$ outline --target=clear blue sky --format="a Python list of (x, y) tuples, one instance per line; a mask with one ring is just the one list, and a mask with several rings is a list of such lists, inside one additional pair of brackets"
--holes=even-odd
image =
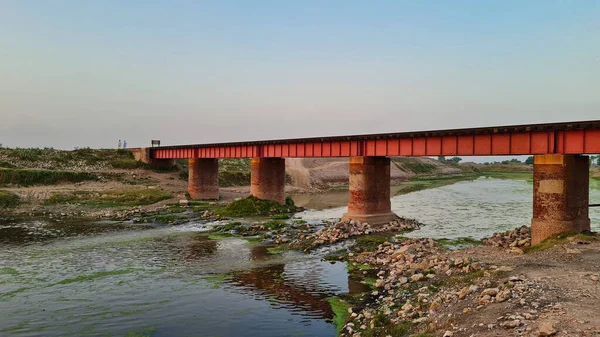
[(194, 143), (350, 134), (577, 120), (600, 119), (600, 1), (235, 1), (6, 1), (0, 1), (0, 143), (11, 146), (50, 146), (69, 149), (75, 146), (114, 147), (119, 139), (126, 139), (131, 146), (148, 145), (150, 139), (161, 139), (163, 144)]

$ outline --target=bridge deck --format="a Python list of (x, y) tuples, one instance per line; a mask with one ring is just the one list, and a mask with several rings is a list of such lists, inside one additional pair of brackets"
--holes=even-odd
[(362, 156), (464, 156), (508, 155), (559, 154), (600, 154), (600, 120), (591, 121), (504, 126), (443, 130), (329, 137), (272, 140), (225, 143), (166, 146), (151, 149), (151, 156), (156, 159), (179, 158), (237, 158), (260, 157), (339, 157)]

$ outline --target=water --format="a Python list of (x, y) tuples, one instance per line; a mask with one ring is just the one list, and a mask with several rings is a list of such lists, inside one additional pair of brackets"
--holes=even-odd
[[(60, 222), (37, 219), (15, 220), (0, 220), (0, 336), (335, 336), (335, 328), (331, 322), (333, 314), (326, 299), (334, 295), (367, 290), (365, 286), (349, 277), (343, 263), (331, 264), (320, 260), (325, 253), (340, 247), (324, 248), (312, 254), (293, 252), (275, 255), (268, 254), (266, 246), (235, 238), (216, 241), (208, 239), (205, 232), (211, 224), (191, 223), (175, 226), (149, 225), (107, 222), (87, 224), (71, 221)], [(416, 218), (427, 225), (408, 235), (452, 238), (469, 236), (478, 238), (529, 223), (531, 216), (532, 185), (526, 181), (488, 179), (483, 178), (398, 196), (392, 198), (392, 208), (399, 215)], [(338, 218), (347, 210), (343, 207), (331, 207), (326, 209), (305, 211), (298, 215), (309, 221)], [(339, 191), (316, 196), (305, 196), (298, 202), (340, 205), (347, 192)], [(600, 187), (597, 181), (592, 183), (589, 200), (593, 203), (600, 203)], [(593, 229), (600, 229), (600, 209), (595, 208), (589, 211)]]
[[(495, 232), (508, 230), (523, 225), (529, 225), (532, 217), (533, 187), (531, 183), (525, 180), (505, 180), (481, 177), (475, 180), (458, 182), (454, 184), (392, 197), (391, 202), (392, 211), (400, 216), (417, 219), (426, 225), (419, 230), (411, 233), (406, 236), (419, 237), (446, 238), (471, 237), (477, 239), (490, 236)], [(347, 207), (341, 206), (318, 210), (308, 210), (300, 214), (306, 220), (317, 221), (321, 219), (337, 219), (347, 212)], [(337, 191), (330, 194), (303, 198), (307, 208), (313, 204), (344, 205), (347, 201), (347, 196), (343, 196), (343, 191)], [(590, 203), (600, 203), (600, 182), (596, 180), (590, 180)], [(600, 230), (600, 208), (590, 208), (590, 217), (592, 230), (596, 231)]]

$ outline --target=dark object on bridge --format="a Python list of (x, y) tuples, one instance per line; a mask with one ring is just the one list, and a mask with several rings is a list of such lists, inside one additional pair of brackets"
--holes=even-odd
[(160, 140), (151, 140), (151, 146), (153, 147), (157, 146), (158, 148), (160, 145)]
[(600, 207), (600, 204), (590, 204), (589, 207)]

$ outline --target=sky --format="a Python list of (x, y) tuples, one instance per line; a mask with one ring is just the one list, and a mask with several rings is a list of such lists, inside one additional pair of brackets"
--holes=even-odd
[(150, 139), (160, 139), (163, 145), (429, 130), (470, 127), (600, 119), (600, 1), (347, 1), (136, 1), (0, 0), (0, 144), (11, 147), (100, 148), (116, 147), (118, 140), (127, 140), (129, 147), (150, 145)]

